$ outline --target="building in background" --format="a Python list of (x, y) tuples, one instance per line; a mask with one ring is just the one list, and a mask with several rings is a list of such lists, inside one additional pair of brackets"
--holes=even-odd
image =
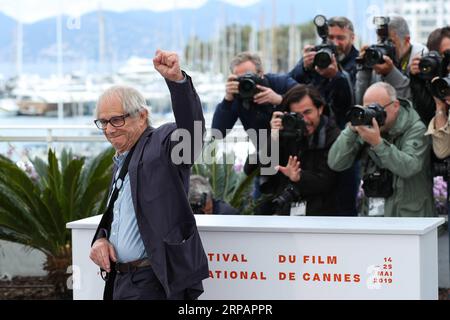
[(385, 0), (384, 5), (384, 10), (386, 14), (397, 14), (403, 16), (408, 22), (413, 42), (418, 42), (426, 44), (428, 36), (434, 29), (448, 25), (450, 25), (450, 1), (446, 0)]

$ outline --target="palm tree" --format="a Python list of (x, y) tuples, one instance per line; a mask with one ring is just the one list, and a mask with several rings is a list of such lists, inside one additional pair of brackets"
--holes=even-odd
[[(255, 170), (251, 175), (247, 176), (242, 172), (236, 172), (234, 164), (227, 163), (226, 159), (234, 159), (234, 153), (224, 153), (220, 156), (216, 155), (217, 146), (215, 142), (205, 145), (204, 152), (208, 152), (211, 156), (212, 161), (208, 163), (195, 163), (192, 169), (192, 173), (207, 178), (212, 187), (214, 198), (223, 200), (239, 210), (243, 214), (252, 214), (254, 209), (261, 201), (255, 202), (251, 196), (251, 192), (255, 176), (259, 175), (259, 170)], [(267, 199), (264, 196), (263, 200)]]
[(113, 148), (109, 148), (88, 162), (83, 158), (77, 158), (70, 152), (63, 150), (59, 163), (54, 150), (48, 149), (48, 164), (36, 157), (32, 162), (36, 174), (35, 178), (31, 177), (9, 159), (0, 155), (0, 239), (22, 244), (28, 247), (39, 250), (45, 254), (47, 258), (44, 267), (48, 274), (49, 281), (55, 285), (55, 291), (65, 297), (69, 297), (69, 291), (66, 285), (67, 276), (66, 271), (71, 264), (71, 233), (66, 227), (66, 223), (102, 213), (106, 204), (107, 191), (111, 177), (112, 156), (114, 152)]

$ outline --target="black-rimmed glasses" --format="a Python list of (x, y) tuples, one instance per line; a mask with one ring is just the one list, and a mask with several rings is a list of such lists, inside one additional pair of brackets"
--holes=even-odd
[(103, 130), (105, 130), (109, 122), (113, 127), (121, 127), (125, 125), (125, 119), (130, 116), (130, 112), (126, 114), (120, 116), (116, 116), (112, 117), (108, 120), (104, 119), (98, 119), (94, 120), (95, 125), (100, 129)]
[[(396, 101), (392, 101), (384, 105), (381, 105), (377, 104), (380, 106), (384, 109), (386, 108), (395, 102)], [(367, 107), (373, 104), (368, 104), (370, 105), (364, 105), (364, 107)]]

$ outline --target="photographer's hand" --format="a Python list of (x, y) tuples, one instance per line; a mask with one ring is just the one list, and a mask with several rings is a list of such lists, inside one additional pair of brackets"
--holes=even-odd
[(238, 86), (239, 88), (239, 83), (240, 82), (236, 81), (238, 77), (236, 75), (232, 74), (228, 77), (226, 84), (226, 89), (225, 100), (230, 101), (230, 102), (234, 100), (234, 95), (239, 93)]
[(311, 70), (314, 60), (315, 54), (316, 56), (316, 51), (313, 51), (314, 46), (310, 45), (308, 45), (304, 47), (303, 52), (303, 66), (305, 70)]
[(418, 75), (420, 72), (419, 64), (421, 59), (421, 54), (417, 54), (413, 59), (410, 66), (410, 74), (413, 75)]
[(366, 126), (356, 126), (354, 127), (356, 131), (362, 139), (373, 147), (377, 146), (378, 145), (382, 142), (381, 134), (379, 126), (375, 118), (373, 118), (372, 121), (372, 127)]
[(257, 104), (264, 104), (269, 103), (275, 106), (280, 105), (282, 101), (282, 96), (276, 93), (270, 88), (259, 85), (255, 86), (260, 90), (260, 92), (254, 96), (254, 102)]
[[(448, 107), (446, 103), (440, 99), (435, 97), (433, 97), (435, 101), (436, 107), (436, 114), (434, 120), (434, 124), (436, 129), (440, 129), (446, 126), (448, 122)], [(450, 103), (450, 98), (449, 101)]]
[(275, 169), (281, 172), (293, 182), (295, 183), (299, 181), (300, 181), (301, 175), (300, 161), (297, 160), (297, 156), (294, 157), (290, 156), (286, 167), (280, 166), (276, 166)]
[(386, 63), (375, 65), (373, 68), (377, 74), (379, 74), (383, 76), (387, 76), (395, 67), (393, 62), (392, 59), (385, 55), (384, 54), (383, 58), (385, 62)]
[(338, 68), (336, 59), (334, 53), (332, 57), (332, 62), (328, 67), (324, 69), (320, 69), (320, 68), (316, 66), (315, 69), (317, 73), (324, 77), (328, 79), (333, 79), (336, 75), (338, 71)]
[(281, 117), (283, 116), (283, 112), (278, 111), (274, 111), (276, 112), (273, 112), (271, 122), (270, 120), (271, 132), (271, 137), (273, 141), (278, 141), (279, 137), (279, 131), (283, 129), (282, 125), (282, 121)]
[(359, 56), (355, 59), (357, 59), (357, 61), (362, 61), (364, 58), (366, 50), (370, 47), (367, 45), (365, 45), (360, 48)]

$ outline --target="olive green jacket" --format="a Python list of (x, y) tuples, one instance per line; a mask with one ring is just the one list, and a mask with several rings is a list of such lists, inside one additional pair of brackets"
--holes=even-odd
[[(384, 217), (429, 217), (435, 215), (435, 210), (432, 189), (433, 181), (430, 164), (430, 150), (431, 144), (429, 137), (425, 136), (426, 128), (418, 115), (408, 100), (399, 99), (401, 104), (398, 116), (394, 125), (387, 134), (382, 134), (383, 142), (374, 147), (369, 147), (359, 136), (348, 127), (342, 132), (329, 151), (328, 164), (331, 169), (338, 171), (342, 171), (350, 167), (357, 158), (361, 160), (361, 177), (376, 170), (375, 164), (380, 168), (385, 168), (393, 173), (393, 195), (385, 200), (384, 211)], [(367, 215), (368, 208), (364, 207), (362, 214)], [(369, 156), (373, 161), (367, 162)]]

